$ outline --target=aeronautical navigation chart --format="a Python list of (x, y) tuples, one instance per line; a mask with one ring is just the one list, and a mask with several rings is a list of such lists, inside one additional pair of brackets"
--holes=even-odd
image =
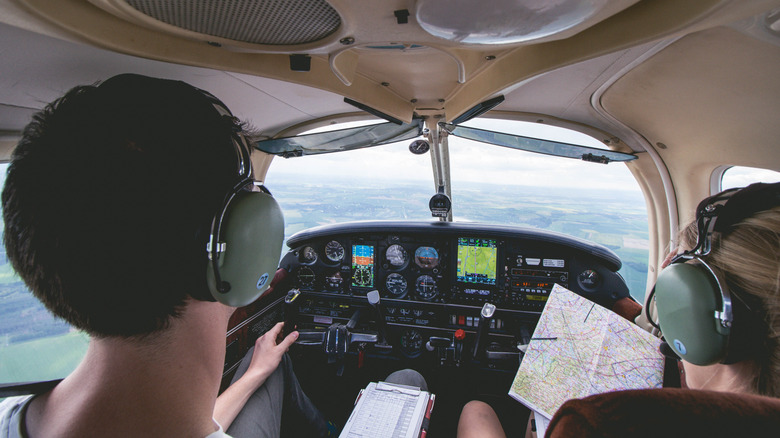
[(508, 394), (549, 419), (566, 400), (604, 392), (627, 389), (660, 388), (662, 383), (664, 359), (658, 349), (660, 340), (618, 315), (556, 284), (551, 293)]

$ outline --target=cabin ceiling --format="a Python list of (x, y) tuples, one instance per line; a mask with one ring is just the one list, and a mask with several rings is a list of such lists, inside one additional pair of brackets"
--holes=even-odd
[[(418, 23), (414, 11), (439, 0), (347, 0), (275, 2), (260, 0), (237, 2), (215, 23), (190, 22), (191, 14), (161, 9), (163, 2), (148, 0), (0, 0), (0, 46), (4, 57), (0, 70), (0, 130), (8, 137), (16, 136), (34, 111), (75, 85), (94, 82), (125, 71), (185, 80), (222, 98), (238, 116), (248, 120), (270, 137), (291, 126), (316, 119), (359, 111), (342, 100), (345, 96), (407, 122), (414, 114), (451, 120), (481, 101), (503, 94), (507, 98), (496, 110), (521, 118), (574, 126), (610, 142), (613, 148), (640, 152), (660, 142), (669, 147), (659, 152), (668, 160), (679, 160), (692, 147), (710, 148), (712, 160), (734, 160), (733, 143), (743, 141), (767, 149), (779, 132), (771, 119), (780, 105), (775, 74), (778, 70), (777, 34), (764, 39), (733, 24), (760, 19), (780, 4), (778, 0), (630, 0), (562, 34), (529, 42), (506, 44), (461, 44), (431, 35)], [(291, 71), (291, 55), (307, 55), (312, 63), (308, 71)], [(174, 3), (196, 9), (225, 3), (216, 1), (182, 1)], [(251, 19), (266, 20), (261, 27), (282, 30), (255, 34)], [(400, 23), (394, 11), (411, 11), (407, 23)], [(768, 150), (773, 168), (780, 168), (776, 153)], [(452, 13), (451, 19), (463, 24), (462, 17)], [(236, 30), (225, 24), (238, 22)]]

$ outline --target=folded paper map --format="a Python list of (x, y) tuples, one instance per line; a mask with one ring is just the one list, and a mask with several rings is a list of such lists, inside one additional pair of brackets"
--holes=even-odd
[(549, 419), (566, 400), (604, 392), (627, 389), (658, 388), (662, 386), (664, 358), (659, 352), (659, 339), (618, 315), (556, 284), (553, 289), (535, 330), (508, 395)]

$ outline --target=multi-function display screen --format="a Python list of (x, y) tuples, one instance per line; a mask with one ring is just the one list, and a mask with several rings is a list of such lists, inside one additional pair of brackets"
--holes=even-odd
[(465, 283), (491, 285), (495, 285), (497, 276), (497, 245), (496, 240), (491, 239), (471, 238), (458, 238), (457, 247), (457, 281)]
[(370, 245), (352, 245), (352, 287), (374, 287), (374, 247)]

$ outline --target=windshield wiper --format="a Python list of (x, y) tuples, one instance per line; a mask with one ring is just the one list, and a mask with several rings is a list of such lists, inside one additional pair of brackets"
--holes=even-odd
[(415, 138), (422, 135), (423, 127), (422, 120), (416, 118), (410, 123), (404, 123), (399, 125), (394, 123), (385, 123), (303, 135), (258, 141), (255, 145), (257, 149), (270, 154), (281, 156), (286, 158), (344, 151), (382, 145)]
[(636, 155), (609, 150), (534, 138), (511, 134), (503, 133), (440, 122), (439, 125), (451, 135), (490, 144), (521, 150), (555, 156), (578, 159), (605, 164), (614, 161), (630, 161), (636, 159)]

